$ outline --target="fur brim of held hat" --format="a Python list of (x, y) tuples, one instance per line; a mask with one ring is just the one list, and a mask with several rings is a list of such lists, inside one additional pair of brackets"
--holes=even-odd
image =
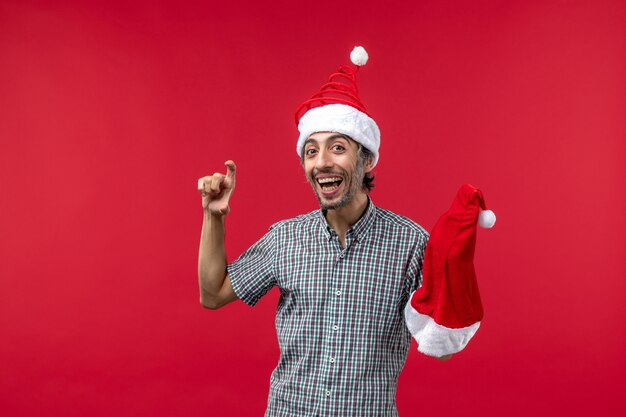
[(340, 133), (348, 136), (372, 152), (374, 156), (374, 165), (376, 165), (379, 155), (378, 151), (380, 144), (380, 131), (374, 120), (366, 114), (351, 106), (340, 104), (332, 104), (314, 108), (305, 113), (300, 120), (298, 125), (298, 129), (300, 133), (297, 144), (297, 153), (301, 158), (304, 144), (310, 135), (317, 132), (331, 132)]
[[(418, 313), (408, 302), (405, 308), (405, 321), (411, 334), (418, 344), (418, 350), (422, 353), (429, 356), (438, 357), (456, 353), (464, 349), (475, 334), (480, 326), (480, 322), (473, 323), (472, 325), (462, 328), (449, 328), (439, 324), (431, 317), (427, 315)], [(410, 299), (414, 297), (412, 293)]]

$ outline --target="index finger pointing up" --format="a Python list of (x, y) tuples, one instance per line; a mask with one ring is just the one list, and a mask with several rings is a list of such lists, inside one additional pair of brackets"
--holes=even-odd
[(231, 160), (229, 160), (225, 162), (225, 164), (227, 168), (227, 173), (226, 177), (229, 178), (233, 178), (235, 175), (236, 171), (236, 167), (235, 163)]

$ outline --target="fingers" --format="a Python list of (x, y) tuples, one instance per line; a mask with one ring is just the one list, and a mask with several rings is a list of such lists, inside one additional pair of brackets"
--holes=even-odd
[(211, 178), (210, 185), (209, 183), (210, 190), (212, 193), (216, 193), (216, 194), (220, 192), (222, 187), (221, 186), (225, 180), (225, 176), (223, 174), (215, 173)]
[(214, 173), (213, 175), (204, 177), (198, 180), (198, 190), (202, 195), (203, 197), (208, 196), (211, 198), (218, 198), (223, 191), (227, 191), (229, 196), (234, 188), (235, 181), (236, 167), (235, 163), (231, 160), (224, 162), (227, 169), (226, 175), (219, 173)]
[(236, 167), (235, 163), (231, 160), (229, 160), (225, 162), (225, 164), (227, 168), (227, 173), (226, 175), (228, 179), (231, 179), (235, 177), (236, 171)]
[(216, 173), (211, 176), (205, 177), (198, 180), (198, 190), (202, 193), (219, 194), (224, 187), (222, 186), (226, 178), (223, 174)]

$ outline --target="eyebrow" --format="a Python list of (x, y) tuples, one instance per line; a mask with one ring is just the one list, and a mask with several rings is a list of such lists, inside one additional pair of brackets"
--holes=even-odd
[[(326, 138), (326, 141), (334, 140), (336, 139), (340, 139), (351, 140), (351, 138), (346, 135), (338, 133), (336, 133)], [(314, 142), (317, 143), (317, 140), (314, 139), (309, 137), (305, 141), (303, 145), (304, 148), (308, 143)]]

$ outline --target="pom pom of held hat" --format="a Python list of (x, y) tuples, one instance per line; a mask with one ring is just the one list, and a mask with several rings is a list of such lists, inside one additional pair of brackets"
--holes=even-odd
[[(476, 240), (477, 223), (482, 223), (491, 227), (495, 222), (495, 215), (490, 210), (486, 210), (484, 199), (480, 190), (468, 183), (460, 188), (450, 209), (439, 218), (432, 231), (425, 251), (422, 275), (422, 284), (411, 296), (405, 308), (405, 318), (409, 331), (418, 343), (418, 350), (426, 355), (438, 357), (455, 353), (463, 349), (479, 328), (483, 315), (483, 311), (473, 262)], [(484, 220), (478, 219), (482, 215)]]
[(496, 217), (493, 211), (489, 210), (481, 210), (479, 214), (478, 221), (479, 226), (483, 227), (484, 228), (489, 228), (493, 227), (496, 221)]

